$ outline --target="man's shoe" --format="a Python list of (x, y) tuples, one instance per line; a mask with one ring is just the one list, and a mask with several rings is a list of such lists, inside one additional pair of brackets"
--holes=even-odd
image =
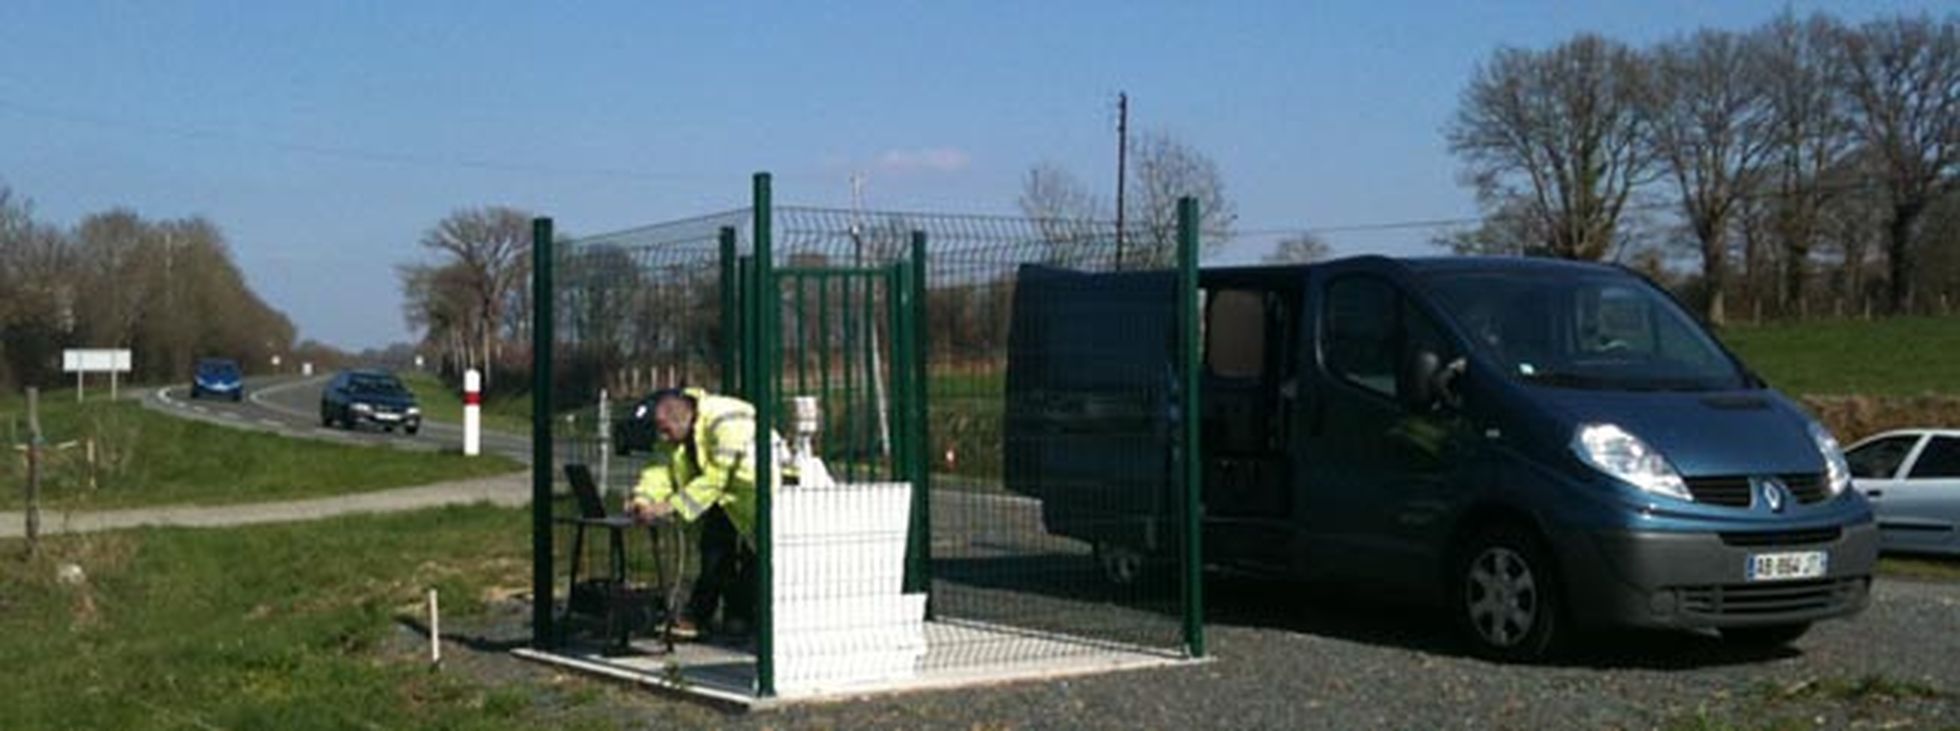
[(674, 639), (691, 640), (699, 638), (701, 631), (694, 621), (683, 618), (675, 621), (669, 628), (669, 633)]

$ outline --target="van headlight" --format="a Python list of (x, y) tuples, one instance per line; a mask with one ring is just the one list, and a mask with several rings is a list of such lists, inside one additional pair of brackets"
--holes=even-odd
[(1808, 426), (1810, 434), (1825, 461), (1826, 471), (1826, 484), (1830, 496), (1835, 497), (1843, 493), (1851, 484), (1851, 474), (1848, 462), (1839, 443), (1827, 428), (1812, 420)]
[(350, 410), (359, 413), (367, 413), (372, 412), (373, 408), (371, 405), (363, 402), (355, 402), (350, 405)]
[(1642, 440), (1615, 424), (1587, 424), (1578, 428), (1571, 447), (1582, 461), (1605, 474), (1633, 485), (1648, 493), (1686, 500), (1693, 499), (1680, 475), (1665, 457)]

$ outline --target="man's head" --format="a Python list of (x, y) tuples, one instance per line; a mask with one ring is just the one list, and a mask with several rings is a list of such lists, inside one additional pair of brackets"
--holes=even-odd
[(672, 443), (682, 442), (688, 439), (692, 431), (696, 411), (694, 401), (679, 390), (668, 390), (656, 394), (653, 409), (653, 418), (656, 431), (663, 440)]

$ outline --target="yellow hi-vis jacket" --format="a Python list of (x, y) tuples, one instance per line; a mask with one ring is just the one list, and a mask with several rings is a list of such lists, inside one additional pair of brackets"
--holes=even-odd
[[(685, 521), (693, 522), (715, 505), (720, 505), (746, 540), (751, 538), (756, 516), (756, 430), (754, 406), (740, 399), (709, 394), (702, 389), (692, 388), (682, 391), (696, 403), (692, 438), (681, 444), (658, 443), (651, 463), (644, 469), (634, 491), (634, 497), (670, 504)], [(783, 469), (772, 470), (772, 484), (780, 485)], [(782, 448), (780, 440), (775, 440), (775, 460), (781, 464)]]

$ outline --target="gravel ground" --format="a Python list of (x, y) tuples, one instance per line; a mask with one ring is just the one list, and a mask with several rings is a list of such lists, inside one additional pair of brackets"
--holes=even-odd
[[(1214, 578), (1208, 627), (1215, 661), (1180, 668), (1115, 674), (1060, 681), (886, 697), (741, 715), (640, 690), (585, 681), (510, 658), (504, 651), (524, 630), (520, 607), (506, 605), (462, 630), (483, 638), (474, 652), (458, 645), (450, 666), (488, 682), (529, 684), (542, 706), (643, 728), (1221, 728), (1421, 728), (1683, 728), (1911, 728), (1960, 729), (1960, 583), (1881, 580), (1870, 608), (1854, 619), (1821, 624), (1791, 648), (1750, 654), (1727, 647), (1714, 637), (1684, 633), (1624, 633), (1594, 639), (1565, 663), (1549, 666), (1507, 666), (1468, 658), (1440, 619), (1420, 610), (1328, 599), (1329, 589)], [(417, 646), (412, 630), (403, 629), (404, 648)]]

